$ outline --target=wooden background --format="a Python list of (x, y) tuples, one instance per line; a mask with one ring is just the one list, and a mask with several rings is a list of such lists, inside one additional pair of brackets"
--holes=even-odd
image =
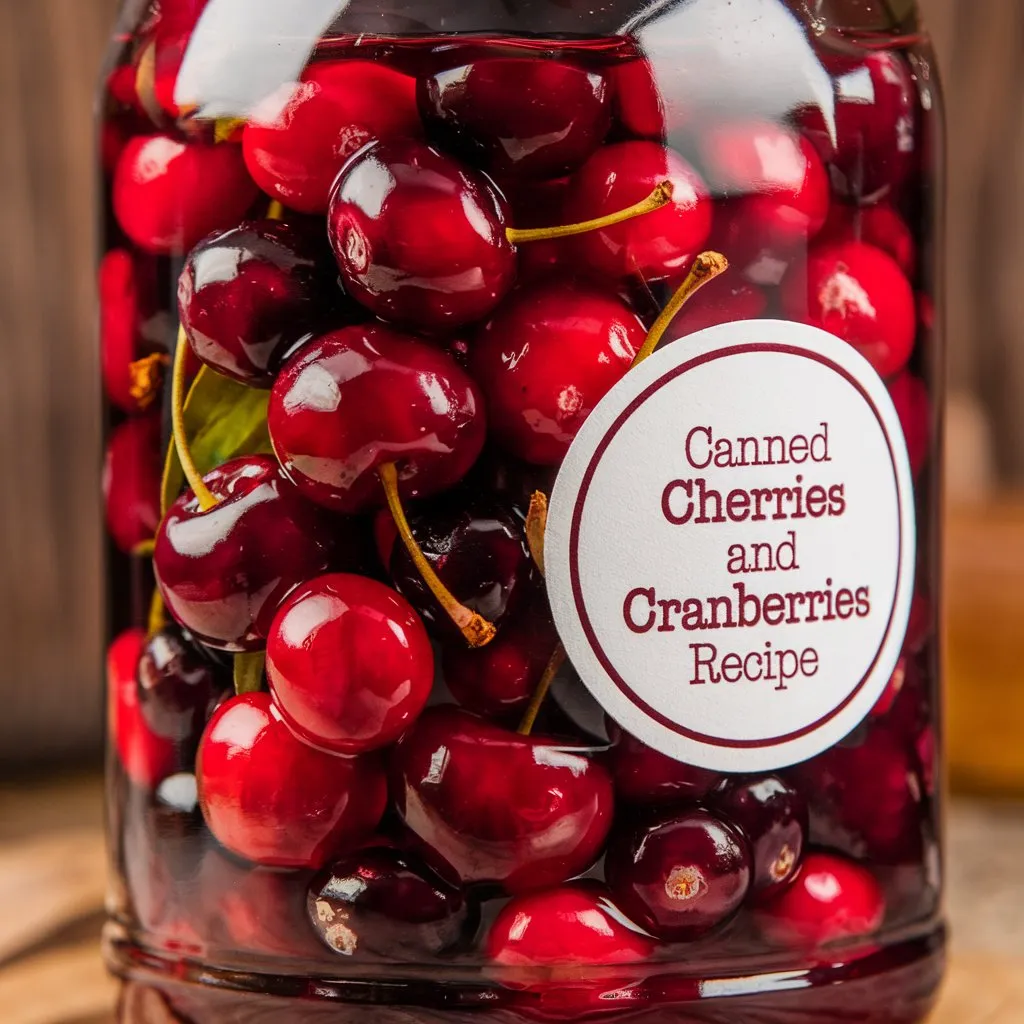
[[(0, 0), (0, 238), (0, 341), (5, 359), (0, 377), (0, 456), (4, 469), (0, 508), (3, 537), (0, 552), (0, 761), (75, 755), (95, 751), (100, 730), (100, 528), (98, 423), (93, 297), (92, 103), (97, 72), (117, 0)], [(1020, 97), (1024, 67), (1024, 5), (1018, 0), (922, 0), (942, 58), (950, 120), (950, 299), (951, 377), (957, 392), (953, 480), (972, 492), (987, 481), (977, 469), (993, 457), (1007, 483), (1024, 480), (1024, 292), (1019, 283), (1024, 253), (1024, 141)]]

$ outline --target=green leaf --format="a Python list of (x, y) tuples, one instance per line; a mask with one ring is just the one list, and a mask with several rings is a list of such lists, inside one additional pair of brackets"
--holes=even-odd
[(233, 662), (234, 686), (237, 695), (260, 692), (262, 686), (266, 657), (263, 651), (249, 653), (241, 653), (234, 655)]
[[(270, 391), (252, 388), (217, 373), (204, 365), (200, 370), (184, 403), (184, 419), (189, 448), (200, 474), (204, 475), (233, 457), (250, 454), (273, 454), (266, 422)], [(164, 515), (185, 486), (185, 478), (173, 440), (166, 456), (161, 492), (161, 510)]]

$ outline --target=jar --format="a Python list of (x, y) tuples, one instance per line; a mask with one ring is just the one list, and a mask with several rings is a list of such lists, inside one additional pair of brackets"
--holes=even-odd
[(928, 42), (910, 2), (759, 0), (453, 2), (138, 0), (124, 6), (103, 95), (102, 365), (109, 426), (104, 480), (109, 531), (109, 813), (113, 874), (105, 956), (123, 982), (122, 1022), (555, 1020), (912, 1022), (924, 1020), (941, 976), (938, 591), (940, 101)]

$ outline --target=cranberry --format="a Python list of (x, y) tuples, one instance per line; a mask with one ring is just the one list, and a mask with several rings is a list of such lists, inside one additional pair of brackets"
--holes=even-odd
[(415, 960), (444, 953), (459, 942), (471, 913), (461, 892), (437, 876), (414, 856), (389, 847), (369, 848), (343, 858), (328, 866), (313, 882), (307, 896), (308, 916), (317, 934), (330, 949), (347, 957), (367, 952), (390, 959)]
[(105, 498), (107, 528), (115, 544), (121, 551), (129, 553), (138, 545), (153, 538), (160, 523), (160, 495), (163, 454), (161, 442), (161, 420), (158, 413), (151, 413), (126, 421), (113, 430), (107, 445), (103, 473), (103, 490)]
[(666, 118), (665, 103), (655, 79), (653, 68), (645, 58), (639, 57), (614, 66), (610, 74), (614, 92), (614, 107), (617, 120), (625, 132), (638, 138), (661, 141), (666, 133)]
[(829, 217), (819, 237), (819, 241), (833, 243), (853, 240), (866, 242), (888, 253), (899, 265), (909, 280), (915, 276), (917, 263), (917, 246), (913, 234), (904, 219), (891, 205), (884, 203), (867, 206), (856, 206), (846, 203), (837, 202), (832, 204)]
[(212, 653), (200, 648), (186, 632), (170, 625), (148, 638), (141, 653), (137, 671), (139, 692), (138, 697), (142, 716), (156, 734), (194, 749), (209, 718), (231, 689), (231, 678), (223, 665), (214, 660)]
[(831, 333), (850, 344), (862, 354), (883, 378), (893, 376), (906, 365), (913, 349), (916, 327), (915, 299), (909, 283), (893, 258), (876, 247), (860, 242), (846, 242), (813, 247), (805, 262), (794, 265), (786, 276), (781, 293), (783, 310), (787, 318), (808, 323)]
[(595, 406), (629, 368), (647, 333), (637, 315), (623, 302), (594, 285), (560, 281), (525, 288), (513, 295), (481, 329), (470, 349), (470, 370), (484, 391), (489, 426), (499, 443), (513, 455), (532, 463), (554, 465), (563, 459), (574, 437)]
[(313, 329), (325, 313), (332, 283), (322, 270), (322, 254), (311, 238), (293, 227), (277, 221), (250, 221), (204, 240), (189, 254), (178, 285), (179, 316), (193, 350), (204, 363), (221, 373), (252, 386), (270, 387), (282, 355)]
[(661, 182), (670, 181), (674, 190), (670, 204), (643, 216), (579, 236), (573, 248), (584, 267), (611, 279), (637, 275), (646, 280), (663, 280), (683, 270), (709, 238), (712, 220), (712, 205), (705, 185), (697, 173), (679, 154), (650, 141), (630, 141), (602, 147), (572, 176), (563, 213), (568, 221), (575, 223), (601, 217), (639, 202)]
[(320, 748), (342, 754), (355, 754), (385, 746), (397, 739), (420, 713), (429, 697), (434, 677), (434, 657), (423, 624), (405, 599), (381, 583), (357, 575), (333, 574), (314, 579), (295, 590), (277, 612), (268, 636), (266, 669), (272, 695), (285, 721), (298, 737)]
[(125, 147), (116, 169), (113, 184), (113, 206), (119, 224), (127, 236), (144, 250), (158, 254), (185, 253), (210, 232), (230, 227), (241, 219), (257, 195), (257, 189), (248, 176), (238, 147), (230, 144), (210, 145), (183, 142), (163, 133), (135, 138)]
[(764, 290), (731, 274), (723, 274), (704, 285), (686, 304), (674, 318), (664, 336), (664, 342), (667, 343), (711, 327), (733, 322), (758, 319), (766, 315), (769, 303), (768, 295)]
[(325, 513), (304, 501), (274, 460), (265, 456), (245, 456), (230, 460), (203, 477), (205, 483), (219, 503), (204, 511), (192, 490), (188, 490), (172, 505), (159, 528), (154, 555), (154, 568), (167, 608), (176, 619), (205, 644), (222, 650), (239, 651), (262, 649), (273, 617), (282, 600), (300, 583), (331, 568), (338, 548), (334, 533), (340, 528)]
[(608, 754), (607, 764), (613, 778), (617, 798), (630, 804), (645, 805), (660, 805), (699, 802), (722, 780), (716, 773), (678, 761), (648, 747), (609, 719), (608, 728), (612, 744)]
[(747, 779), (731, 778), (722, 783), (711, 796), (709, 802), (716, 812), (737, 827), (749, 842), (753, 856), (752, 867), (751, 891), (760, 898), (768, 898), (790, 884), (801, 864), (809, 828), (807, 803), (799, 792), (777, 775)]
[(931, 402), (927, 386), (924, 381), (905, 370), (889, 382), (889, 390), (900, 420), (907, 446), (911, 468), (915, 478), (920, 474), (928, 459), (932, 441), (932, 417)]
[(439, 868), (453, 871), (463, 882), (494, 882), (514, 893), (557, 884), (586, 870), (599, 856), (611, 824), (613, 798), (611, 782), (603, 768), (564, 742), (511, 733), (454, 707), (429, 708), (396, 748), (393, 764), (392, 795), (405, 824), (429, 849)]
[(137, 668), (146, 640), (144, 630), (130, 629), (118, 635), (110, 646), (107, 656), (107, 688), (109, 703), (109, 727), (114, 746), (129, 780), (144, 789), (153, 789), (164, 779), (179, 769), (180, 761), (177, 747), (173, 741), (154, 732), (141, 713), (137, 681)]
[(197, 766), (200, 800), (205, 820), (213, 835), (226, 849), (248, 861), (267, 866), (317, 869), (331, 856), (356, 846), (371, 834), (384, 812), (387, 791), (381, 767), (371, 754), (349, 759), (319, 751), (295, 739), (266, 693), (255, 693), (233, 698), (219, 707), (202, 738)]
[(295, 210), (312, 214), (326, 213), (332, 184), (346, 161), (371, 140), (418, 135), (421, 129), (415, 98), (415, 81), (410, 77), (371, 61), (349, 61), (309, 66), (298, 84), (289, 84), (258, 107), (243, 134), (244, 161), (255, 181), (267, 194)]
[(329, 210), (330, 237), (347, 293), (380, 318), (427, 331), (449, 331), (488, 315), (512, 286), (515, 272), (515, 251), (505, 232), (508, 216), (507, 203), (488, 178), (423, 143), (401, 138), (369, 145), (349, 161), (334, 187)]
[(699, 809), (679, 815), (663, 816), (617, 835), (609, 847), (605, 871), (617, 905), (633, 920), (659, 938), (676, 941), (690, 940), (706, 933), (730, 917), (745, 899), (751, 883), (751, 857), (741, 835), (730, 825)]
[(517, 896), (504, 907), (492, 925), (486, 941), (486, 951), (489, 959), (508, 967), (592, 966), (645, 962), (653, 956), (656, 943), (630, 924), (614, 906), (607, 891), (602, 886), (578, 883), (547, 891)]
[(882, 890), (870, 872), (859, 864), (838, 856), (822, 853), (809, 853), (794, 883), (757, 912), (757, 919), (764, 938), (776, 945), (799, 949), (812, 949), (830, 942), (870, 935), (881, 926), (885, 910)]
[(446, 353), (379, 324), (344, 328), (308, 342), (288, 361), (273, 387), (269, 412), (269, 426), (274, 448), (289, 477), (310, 499), (342, 511), (357, 512), (383, 503), (384, 493), (377, 478), (378, 467), (392, 461), (398, 464), (400, 490), (404, 498), (428, 497), (457, 483), (474, 463), (482, 447), (485, 433), (481, 396), (475, 384)]
[(440, 144), (479, 165), (499, 179), (514, 178), (542, 179), (557, 177), (576, 169), (599, 147), (611, 125), (610, 87), (604, 76), (561, 61), (513, 58), (486, 58), (464, 66), (444, 70), (419, 80), (417, 96), (425, 125)]

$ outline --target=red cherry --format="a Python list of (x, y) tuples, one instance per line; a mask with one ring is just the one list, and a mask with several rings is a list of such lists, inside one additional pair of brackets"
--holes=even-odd
[(163, 454), (161, 443), (161, 419), (157, 412), (126, 420), (113, 431), (107, 445), (103, 471), (103, 490), (105, 498), (107, 528), (116, 546), (128, 554), (138, 545), (153, 538), (160, 523), (160, 495)]
[(913, 349), (916, 327), (916, 316), (914, 295), (909, 283), (893, 258), (879, 249), (860, 241), (815, 246), (804, 261), (793, 266), (784, 280), (781, 295), (784, 314), (789, 319), (805, 322), (829, 332), (849, 343), (867, 359), (882, 377), (891, 377), (905, 366)]
[(908, 658), (904, 655), (898, 661), (896, 666), (884, 691), (870, 712), (871, 718), (881, 718), (886, 716), (893, 708), (905, 684), (908, 670)]
[(572, 176), (564, 209), (565, 220), (575, 223), (601, 217), (643, 200), (661, 182), (670, 181), (674, 189), (671, 201), (659, 210), (577, 237), (574, 250), (586, 268), (603, 276), (616, 279), (637, 275), (646, 280), (663, 280), (685, 269), (709, 238), (712, 221), (712, 204), (700, 176), (680, 155), (653, 142), (631, 141), (602, 147)]
[(159, 108), (172, 118), (178, 118), (183, 112), (176, 99), (176, 89), (178, 77), (195, 28), (209, 0), (163, 0), (152, 30), (153, 58), (154, 64), (153, 97)]
[(483, 445), (485, 430), (481, 396), (475, 384), (444, 351), (379, 324), (345, 328), (308, 342), (289, 360), (275, 382), (270, 401), (269, 426), (274, 448), (290, 479), (312, 500), (341, 511), (356, 512), (384, 504), (384, 492), (377, 477), (378, 468), (388, 462), (397, 462), (402, 498), (429, 497), (459, 482), (475, 461)]
[(576, 169), (599, 147), (611, 125), (610, 85), (602, 74), (550, 59), (485, 58), (464, 66), (447, 69), (419, 79), (417, 95), (426, 127), (444, 148), (459, 153), (500, 180), (507, 178), (545, 179), (558, 177)]
[[(489, 427), (500, 444), (512, 454), (531, 463), (551, 465), (561, 462), (580, 427), (606, 392), (625, 374), (647, 335), (642, 322), (625, 303), (595, 285), (558, 281), (526, 288), (514, 294), (480, 330), (469, 352), (470, 370), (484, 391)], [(662, 210), (646, 216), (660, 217)]]
[(197, 769), (201, 807), (209, 829), (225, 848), (246, 860), (266, 866), (317, 869), (331, 856), (355, 847), (372, 833), (384, 812), (387, 787), (379, 763), (374, 757), (344, 758), (317, 750), (295, 739), (266, 693), (256, 693), (232, 698), (216, 712), (201, 740)]
[(447, 706), (428, 709), (397, 746), (393, 761), (392, 796), (406, 826), (419, 838), (443, 870), (454, 872), (464, 883), (494, 882), (513, 893), (556, 885), (586, 870), (599, 856), (611, 824), (613, 799), (611, 781), (602, 767), (564, 742), (510, 733), (457, 708)]
[(674, 318), (664, 336), (664, 343), (676, 340), (705, 329), (727, 323), (763, 318), (768, 311), (769, 299), (766, 291), (727, 272), (704, 285), (686, 304)]
[(258, 650), (264, 646), (273, 617), (285, 597), (299, 584), (328, 570), (338, 556), (338, 537), (344, 527), (307, 502), (288, 481), (275, 461), (267, 456), (243, 456), (228, 461), (202, 478), (219, 503), (204, 511), (192, 490), (188, 490), (171, 506), (158, 531), (153, 565), (168, 611), (202, 642), (218, 649), (233, 651)]
[(139, 701), (137, 669), (146, 640), (145, 632), (140, 629), (130, 629), (118, 635), (110, 646), (107, 656), (107, 688), (109, 704), (109, 729), (117, 753), (129, 779), (143, 789), (152, 789), (180, 768), (178, 752), (174, 742), (155, 733), (143, 716)]
[(284, 720), (300, 738), (319, 748), (342, 754), (357, 754), (395, 742), (421, 712), (429, 696), (434, 678), (434, 655), (422, 622), (405, 599), (379, 582), (355, 575), (333, 574), (317, 578), (296, 589), (277, 612), (268, 636), (266, 669), (271, 692)]
[(256, 110), (242, 137), (245, 162), (253, 179), (269, 196), (302, 213), (325, 214), (332, 185), (346, 160), (371, 140), (420, 135), (421, 127), (416, 105), (414, 79), (370, 60), (311, 65), (304, 73), (299, 83), (290, 83), (272, 95)]
[(758, 909), (757, 920), (764, 938), (773, 944), (794, 949), (807, 950), (842, 939), (859, 938), (872, 934), (881, 926), (886, 911), (881, 888), (869, 871), (855, 862), (830, 854), (810, 853), (794, 883), (768, 904)]
[(892, 206), (884, 202), (869, 206), (855, 206), (847, 203), (835, 202), (830, 209), (829, 217), (819, 236), (819, 243), (838, 243), (850, 241), (863, 241), (886, 252), (897, 262), (908, 279), (915, 277), (917, 262), (917, 246), (913, 234), (906, 222)]
[(517, 896), (504, 907), (494, 922), (486, 939), (486, 953), (489, 959), (508, 967), (592, 966), (646, 962), (654, 955), (656, 943), (629, 923), (611, 902), (610, 894), (600, 886), (581, 883), (543, 892)]
[(158, 254), (184, 254), (209, 233), (232, 226), (240, 221), (258, 193), (247, 173), (238, 147), (230, 144), (211, 145), (182, 142), (168, 135), (154, 134), (133, 139), (124, 149), (115, 172), (113, 187), (113, 206), (119, 224), (127, 236), (144, 250)]
[(913, 474), (917, 477), (927, 462), (932, 442), (932, 415), (931, 402), (927, 386), (924, 381), (905, 370), (889, 383), (889, 390), (903, 429)]
[(628, 804), (659, 806), (700, 802), (722, 780), (719, 774), (675, 760), (647, 746), (609, 719), (608, 730), (612, 743), (606, 762), (613, 778), (617, 797)]
[(640, 57), (614, 66), (609, 75), (613, 86), (615, 114), (619, 123), (626, 133), (642, 139), (662, 140), (666, 132), (666, 115), (663, 98), (656, 82), (654, 72), (648, 60)]

